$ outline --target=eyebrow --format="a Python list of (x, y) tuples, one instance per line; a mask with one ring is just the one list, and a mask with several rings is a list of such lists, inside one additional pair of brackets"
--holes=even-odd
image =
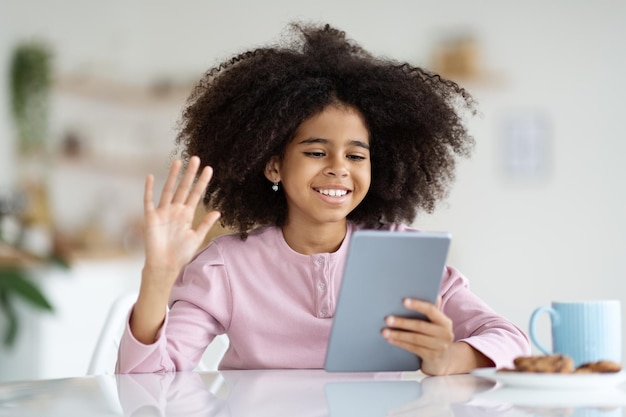
[[(299, 142), (299, 144), (308, 144), (317, 143), (326, 144), (330, 143), (330, 140), (322, 138), (310, 137), (312, 138), (305, 139)], [(362, 141), (358, 140), (351, 140), (349, 143), (350, 146), (354, 146), (361, 147), (368, 150), (370, 149), (370, 146), (366, 143)]]

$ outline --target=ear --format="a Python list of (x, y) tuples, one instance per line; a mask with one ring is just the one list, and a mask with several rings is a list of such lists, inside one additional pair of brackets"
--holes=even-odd
[(265, 176), (269, 181), (274, 183), (280, 181), (280, 158), (277, 156), (272, 156), (265, 166), (264, 172)]

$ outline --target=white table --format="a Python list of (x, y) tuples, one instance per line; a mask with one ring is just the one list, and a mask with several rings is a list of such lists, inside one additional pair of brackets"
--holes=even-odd
[(19, 382), (0, 384), (0, 416), (72, 417), (109, 416), (185, 416), (324, 417), (412, 416), (431, 417), (523, 416), (624, 417), (626, 408), (626, 386), (622, 384), (611, 389), (616, 391), (608, 395), (606, 389), (594, 390), (559, 391), (509, 388), (473, 375), (460, 375), (440, 377), (426, 377), (420, 373), (331, 374), (321, 370), (266, 370), (262, 371), (226, 371), (218, 372), (121, 375), (111, 375)]

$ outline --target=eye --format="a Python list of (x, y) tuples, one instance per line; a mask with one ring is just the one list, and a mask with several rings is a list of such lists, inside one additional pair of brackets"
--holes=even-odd
[(324, 152), (318, 151), (308, 151), (303, 153), (307, 156), (309, 156), (315, 158), (320, 158), (324, 156), (325, 155)]
[(366, 159), (367, 158), (361, 155), (353, 154), (349, 154), (351, 155), (347, 155), (347, 158), (354, 161), (361, 161)]

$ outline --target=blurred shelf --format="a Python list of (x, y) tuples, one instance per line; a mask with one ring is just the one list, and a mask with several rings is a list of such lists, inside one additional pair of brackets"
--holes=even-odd
[(125, 248), (111, 246), (110, 247), (95, 249), (73, 249), (69, 254), (69, 261), (72, 263), (79, 261), (113, 260), (135, 259), (140, 257), (143, 253), (139, 251), (134, 251), (123, 249)]
[(189, 82), (159, 81), (146, 86), (87, 76), (71, 76), (66, 75), (57, 77), (54, 81), (54, 89), (58, 92), (98, 101), (114, 103), (120, 105), (147, 107), (153, 107), (179, 105), (183, 105), (194, 88), (195, 83)]
[(507, 78), (503, 72), (486, 71), (482, 71), (470, 74), (447, 72), (444, 70), (435, 70), (441, 77), (453, 81), (462, 87), (468, 90), (479, 89), (498, 89), (506, 86), (507, 82)]
[(45, 259), (15, 247), (5, 242), (0, 241), (0, 267), (20, 267), (42, 265), (46, 263)]
[(169, 168), (167, 155), (135, 157), (121, 156), (116, 158), (111, 156), (96, 156), (84, 155), (86, 156), (75, 157), (57, 156), (55, 162), (56, 169), (69, 169), (88, 172), (98, 174), (98, 173), (116, 176), (126, 176), (144, 178), (149, 174), (157, 175), (166, 173)]

